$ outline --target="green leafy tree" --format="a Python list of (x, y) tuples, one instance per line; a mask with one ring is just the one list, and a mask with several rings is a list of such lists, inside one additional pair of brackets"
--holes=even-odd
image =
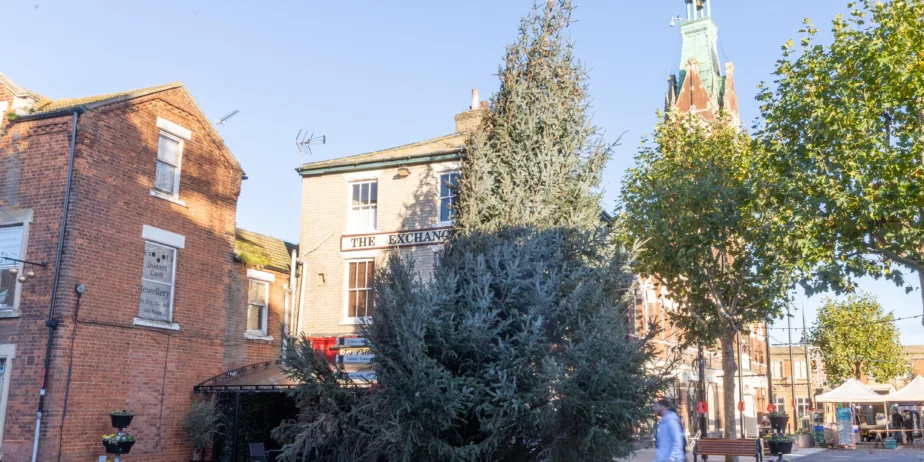
[(655, 276), (665, 284), (678, 306), (670, 315), (673, 323), (685, 332), (685, 341), (708, 346), (717, 341), (721, 343), (726, 437), (736, 438), (735, 397), (737, 364), (735, 358), (736, 336), (754, 324), (767, 321), (780, 314), (795, 271), (792, 246), (787, 237), (788, 224), (780, 218), (773, 195), (768, 193), (776, 180), (761, 161), (761, 154), (747, 134), (723, 119), (711, 123), (692, 114), (669, 113), (657, 125), (650, 143), (644, 143), (637, 156), (635, 166), (626, 173), (621, 195), (621, 206), (627, 240), (641, 242), (642, 248), (637, 258), (638, 271), (647, 276)]
[(588, 122), (584, 75), (564, 34), (573, 8), (568, 0), (546, 1), (523, 20), (519, 39), (507, 48), (507, 57), (500, 71), (501, 89), (493, 98), (483, 131), (473, 136), (462, 159), (462, 177), (457, 190), (456, 236), (447, 243), (430, 278), (422, 279), (411, 260), (394, 255), (376, 279), (373, 323), (362, 327), (373, 353), (376, 387), (356, 387), (343, 382), (340, 369), (315, 353), (308, 342), (297, 343), (286, 357), (285, 367), (302, 385), (294, 392), (304, 419), (282, 425), (275, 434), (285, 442), (288, 461), (308, 455), (330, 461), (608, 461), (630, 455), (633, 428), (651, 413), (647, 409), (664, 382), (646, 370), (652, 355), (646, 339), (629, 338), (625, 299), (631, 279), (625, 268), (628, 255), (615, 245), (612, 228), (601, 224), (597, 185), (610, 148)]
[(904, 276), (896, 265), (915, 270), (924, 286), (924, 146), (924, 0), (869, 1), (849, 3), (853, 9), (848, 17), (837, 16), (833, 23), (833, 42), (826, 46), (818, 43), (817, 29), (806, 19), (800, 50), (791, 40), (784, 47), (783, 57), (777, 64), (774, 84), (763, 89), (759, 96), (764, 120), (763, 134), (780, 178), (785, 178), (786, 192), (792, 199), (795, 230), (801, 234), (802, 248), (819, 264), (807, 286), (810, 292), (826, 290), (852, 291), (855, 276), (884, 277), (904, 285)]
[(884, 382), (905, 375), (907, 371), (907, 364), (903, 357), (898, 330), (895, 325), (892, 314), (885, 314), (882, 307), (875, 297), (869, 294), (858, 294), (841, 301), (829, 298), (820, 309), (817, 320), (812, 331), (812, 341), (823, 352), (823, 365), (825, 373), (830, 383), (838, 384), (849, 378), (861, 379), (864, 375), (875, 377), (876, 381)]

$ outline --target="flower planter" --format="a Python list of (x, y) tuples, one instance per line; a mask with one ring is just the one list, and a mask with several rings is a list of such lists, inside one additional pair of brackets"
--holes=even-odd
[(126, 428), (126, 427), (130, 426), (133, 416), (129, 414), (125, 415), (114, 415), (110, 414), (112, 427), (120, 429)]
[(128, 454), (135, 443), (135, 441), (126, 442), (110, 443), (103, 441), (103, 444), (108, 454)]
[(813, 444), (813, 439), (812, 435), (806, 434), (800, 434), (796, 436), (797, 447), (802, 448), (811, 448)]
[(792, 452), (793, 442), (786, 443), (780, 442), (774, 442), (770, 441), (768, 444), (769, 450), (771, 455), (788, 454)]
[(789, 415), (784, 415), (782, 416), (773, 416), (769, 417), (771, 424), (772, 428), (780, 432), (783, 432), (787, 425), (789, 420)]

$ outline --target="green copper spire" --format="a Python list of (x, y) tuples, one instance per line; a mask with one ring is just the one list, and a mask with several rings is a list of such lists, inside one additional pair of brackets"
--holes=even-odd
[(682, 42), (682, 50), (680, 68), (682, 75), (685, 70), (690, 59), (695, 58), (699, 64), (699, 75), (707, 92), (715, 98), (719, 90), (721, 74), (721, 69), (718, 51), (718, 28), (711, 16), (711, 0), (685, 0), (685, 5), (687, 9), (687, 20), (681, 24)]

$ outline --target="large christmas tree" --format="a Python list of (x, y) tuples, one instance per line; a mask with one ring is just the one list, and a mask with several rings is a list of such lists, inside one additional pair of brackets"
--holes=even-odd
[(570, 1), (560, 0), (537, 7), (523, 21), (519, 39), (509, 47), (500, 74), (501, 83), (481, 132), (473, 136), (463, 157), (455, 235), (442, 252), (431, 279), (421, 279), (413, 261), (394, 255), (376, 281), (373, 323), (365, 327), (378, 383), (372, 388), (346, 386), (327, 362), (303, 342), (287, 358), (287, 367), (303, 384), (296, 394), (304, 419), (281, 427), (277, 434), (287, 441), (289, 457), (310, 454), (322, 460), (353, 461), (608, 461), (630, 454), (630, 438), (662, 382), (645, 371), (650, 354), (644, 339), (633, 339), (627, 330), (625, 298), (630, 280), (625, 270), (626, 254), (615, 248), (610, 226), (602, 222), (597, 190), (602, 166), (611, 151), (588, 121), (585, 75), (564, 35), (572, 9)]

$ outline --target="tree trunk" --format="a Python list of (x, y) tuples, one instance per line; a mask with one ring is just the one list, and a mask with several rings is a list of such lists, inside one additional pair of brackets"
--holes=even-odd
[[(920, 289), (922, 300), (922, 307), (924, 307), (924, 269), (918, 269), (917, 272), (919, 277), (920, 285)], [(922, 325), (924, 325), (924, 317), (922, 317)], [(924, 162), (924, 158), (922, 158), (922, 162)]]
[(856, 363), (855, 361), (855, 369), (854, 371), (855, 375), (855, 379), (859, 381), (861, 380), (861, 362), (857, 361)]
[[(726, 439), (737, 440), (737, 426), (736, 422), (737, 402), (735, 401), (737, 364), (735, 355), (736, 337), (736, 331), (728, 328), (724, 333), (721, 340), (724, 396), (724, 417), (725, 421), (724, 436)], [(726, 462), (737, 462), (737, 457), (726, 456)]]

